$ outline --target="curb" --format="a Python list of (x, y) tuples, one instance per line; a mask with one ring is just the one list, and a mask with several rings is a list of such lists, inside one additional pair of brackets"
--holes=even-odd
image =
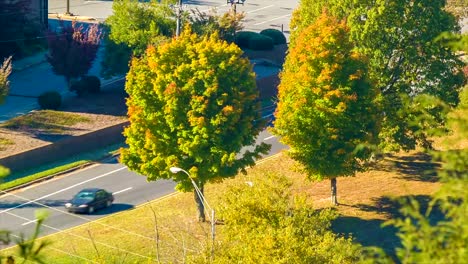
[[(18, 67), (12, 66), (12, 73), (19, 72), (23, 71), (29, 68), (40, 65), (47, 62), (46, 59), (41, 59), (43, 60), (36, 61), (23, 66)], [(13, 64), (14, 66), (14, 61)]]
[(91, 161), (77, 166), (60, 172), (55, 173), (51, 175), (45, 176), (41, 178), (25, 183), (4, 190), (0, 190), (1, 194), (0, 195), (1, 198), (4, 195), (9, 193), (35, 184), (50, 180), (51, 179), (76, 171), (86, 168), (99, 163), (99, 161), (103, 161), (112, 159), (119, 156), (121, 154), (109, 154), (95, 161)]

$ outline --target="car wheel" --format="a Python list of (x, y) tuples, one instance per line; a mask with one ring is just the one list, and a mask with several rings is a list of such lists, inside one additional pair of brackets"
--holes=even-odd
[(112, 205), (112, 201), (110, 200), (109, 199), (106, 203), (106, 207), (110, 207)]
[(88, 209), (88, 214), (92, 214), (94, 211), (94, 207), (90, 206)]

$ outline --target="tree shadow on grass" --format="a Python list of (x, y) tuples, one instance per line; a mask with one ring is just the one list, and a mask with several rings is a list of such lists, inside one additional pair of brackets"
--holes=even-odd
[[(370, 246), (382, 248), (392, 259), (396, 260), (396, 254), (395, 249), (401, 246), (401, 240), (397, 235), (398, 229), (393, 226), (381, 226), (386, 220), (374, 219), (363, 219), (358, 217), (346, 216), (339, 216), (332, 224), (332, 230), (336, 233), (351, 235), (355, 241), (365, 246)], [(420, 211), (424, 216), (429, 206), (432, 197), (425, 195), (416, 195), (414, 196), (401, 196), (397, 198), (392, 198), (384, 196), (373, 200), (372, 205), (366, 204), (349, 205), (343, 204), (339, 206), (347, 206), (356, 208), (361, 211), (369, 212), (373, 212), (384, 215), (385, 219), (391, 219), (404, 218), (400, 211), (403, 202), (407, 201), (412, 198), (419, 202), (420, 207)], [(446, 218), (439, 208), (435, 206), (429, 215), (430, 223), (434, 225), (439, 221), (446, 219)]]
[(375, 219), (367, 220), (357, 217), (345, 216), (341, 216), (332, 222), (332, 231), (339, 234), (343, 234), (347, 237), (352, 236), (354, 241), (366, 247), (378, 247), (383, 249), (387, 255), (396, 260), (396, 254), (395, 249), (401, 246), (401, 241), (397, 235), (397, 228), (393, 226), (388, 226), (382, 227), (384, 220)]
[(408, 156), (396, 156), (391, 154), (387, 154), (384, 160), (374, 165), (374, 168), (378, 170), (390, 172), (398, 172), (401, 178), (408, 180), (414, 181), (435, 182), (439, 181), (436, 172), (436, 170), (441, 166), (437, 163), (433, 162), (430, 155), (422, 152), (418, 152)]

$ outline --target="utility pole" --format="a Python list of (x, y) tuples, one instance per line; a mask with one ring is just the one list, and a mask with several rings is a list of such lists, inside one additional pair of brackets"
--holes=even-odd
[(180, 34), (181, 29), (181, 25), (182, 7), (182, 0), (179, 0), (178, 2), (178, 6), (176, 8), (176, 17), (177, 15), (176, 24), (176, 36), (177, 38)]

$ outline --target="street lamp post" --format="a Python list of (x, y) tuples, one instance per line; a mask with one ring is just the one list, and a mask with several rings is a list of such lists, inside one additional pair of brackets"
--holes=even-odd
[(66, 0), (66, 10), (65, 15), (71, 15), (70, 10), (70, 0)]
[(211, 256), (213, 259), (214, 255), (215, 237), (215, 222), (216, 224), (215, 217), (215, 213), (214, 209), (210, 206), (209, 205), (206, 199), (198, 186), (189, 173), (183, 169), (178, 167), (172, 167), (171, 166), (170, 171), (175, 174), (179, 172), (184, 172), (188, 177), (191, 181), (196, 193), (198, 196), (199, 200), (203, 203), (204, 207), (208, 207), (211, 211), (211, 231), (212, 245)]
[(230, 3), (234, 14), (236, 14), (237, 10), (236, 11), (236, 6), (237, 4), (241, 4), (244, 5), (245, 0), (227, 0), (227, 3)]

